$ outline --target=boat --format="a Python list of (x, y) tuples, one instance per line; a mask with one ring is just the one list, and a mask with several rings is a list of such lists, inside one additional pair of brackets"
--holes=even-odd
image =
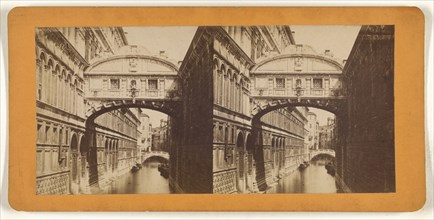
[(161, 164), (158, 166), (158, 170), (160, 173), (160, 175), (166, 178), (169, 177), (169, 165), (167, 164)]
[(327, 173), (333, 176), (334, 176), (336, 171), (335, 172), (335, 168), (334, 165), (330, 162), (331, 163), (327, 163), (325, 166), (326, 171), (327, 169)]
[(136, 172), (141, 169), (137, 166), (135, 165), (134, 165), (131, 170), (131, 172)]

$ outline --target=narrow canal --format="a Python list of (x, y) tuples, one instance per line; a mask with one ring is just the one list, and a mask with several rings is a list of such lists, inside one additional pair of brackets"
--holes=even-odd
[(337, 193), (338, 189), (336, 185), (334, 176), (328, 174), (325, 168), (327, 161), (323, 160), (317, 160), (315, 161), (311, 161), (310, 166), (309, 166), (303, 170), (298, 169), (289, 175), (284, 177), (278, 181), (278, 183), (265, 192), (270, 194), (277, 193)]
[(136, 172), (130, 172), (123, 175), (119, 178), (111, 183), (106, 192), (110, 194), (166, 194), (171, 193), (169, 187), (169, 183), (168, 179), (161, 176), (158, 170), (158, 166), (160, 162), (156, 160), (151, 160), (145, 162), (140, 170)]
[[(336, 193), (338, 189), (335, 182), (335, 178), (329, 174), (325, 168), (326, 160), (317, 160), (315, 161), (311, 161), (310, 166), (302, 170), (298, 169), (289, 175), (284, 177), (278, 181), (276, 185), (271, 186), (266, 192), (267, 194), (284, 193)], [(144, 163), (142, 167), (139, 171), (126, 173), (113, 182), (103, 190), (104, 193), (113, 194), (166, 194), (171, 193), (169, 185), (168, 179), (160, 175), (158, 167), (161, 162), (157, 160), (152, 160)]]

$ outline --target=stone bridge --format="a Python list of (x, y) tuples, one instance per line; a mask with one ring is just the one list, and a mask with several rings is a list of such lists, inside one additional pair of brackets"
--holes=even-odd
[(310, 159), (312, 159), (317, 156), (322, 154), (323, 155), (327, 155), (332, 157), (335, 158), (335, 151), (331, 149), (320, 149), (316, 150), (310, 150)]
[(304, 45), (296, 45), (289, 48), (283, 54), (260, 60), (252, 69), (250, 73), (251, 86), (250, 95), (252, 100), (251, 111), (254, 117), (263, 115), (270, 111), (285, 107), (304, 106), (322, 109), (333, 113), (337, 115), (345, 108), (346, 98), (344, 79), (342, 74), (343, 66), (342, 60), (337, 59), (330, 55), (326, 54), (316, 54), (310, 46)]
[(157, 157), (162, 158), (168, 161), (169, 161), (170, 156), (168, 152), (162, 151), (152, 151), (148, 152), (145, 152), (142, 156), (142, 162), (146, 162), (145, 161), (152, 157)]
[(84, 75), (87, 82), (84, 89), (85, 99), (88, 100), (86, 108), (86, 113), (87, 121), (93, 121), (93, 119), (102, 114), (120, 108), (129, 108), (133, 107), (150, 109), (162, 112), (169, 115), (172, 115), (181, 98), (180, 91), (178, 84), (178, 66), (172, 61), (162, 54), (158, 55), (153, 55), (143, 47), (137, 46), (128, 46), (121, 49), (119, 53), (114, 56), (100, 58), (91, 65), (86, 71)]

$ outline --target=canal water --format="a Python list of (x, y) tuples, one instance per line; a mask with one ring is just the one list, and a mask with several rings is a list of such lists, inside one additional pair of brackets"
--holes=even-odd
[(336, 185), (335, 178), (329, 174), (325, 168), (327, 161), (323, 160), (319, 160), (315, 161), (311, 161), (310, 166), (309, 166), (303, 170), (298, 169), (289, 175), (284, 177), (278, 181), (276, 185), (270, 186), (272, 187), (265, 192), (270, 194), (277, 193), (337, 193), (338, 189)]
[[(310, 165), (302, 171), (298, 169), (289, 175), (284, 177), (278, 181), (276, 185), (271, 186), (266, 192), (267, 194), (280, 193), (337, 193), (337, 188), (334, 177), (327, 173), (325, 165), (328, 161), (320, 160), (316, 161), (312, 161)], [(144, 163), (141, 169), (135, 173), (129, 172), (123, 175), (111, 183), (108, 187), (104, 188), (104, 193), (113, 194), (166, 194), (171, 193), (169, 185), (168, 179), (161, 176), (158, 170), (159, 161), (149, 161)]]
[(160, 175), (160, 173), (158, 170), (158, 166), (161, 162), (154, 161), (144, 162), (141, 169), (136, 172), (130, 172), (123, 175), (116, 180), (111, 183), (104, 191), (110, 194), (166, 194), (171, 193), (168, 179), (167, 179)]

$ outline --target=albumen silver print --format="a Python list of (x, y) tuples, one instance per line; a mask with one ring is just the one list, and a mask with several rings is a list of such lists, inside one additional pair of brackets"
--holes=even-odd
[(394, 121), (394, 25), (332, 26), (313, 26), (279, 25), (275, 26), (215, 26), (105, 27), (40, 27), (35, 30), (36, 52), (36, 189), (36, 195), (65, 194), (134, 194), (203, 193), (207, 194), (292, 193), (372, 193), (395, 192)]

